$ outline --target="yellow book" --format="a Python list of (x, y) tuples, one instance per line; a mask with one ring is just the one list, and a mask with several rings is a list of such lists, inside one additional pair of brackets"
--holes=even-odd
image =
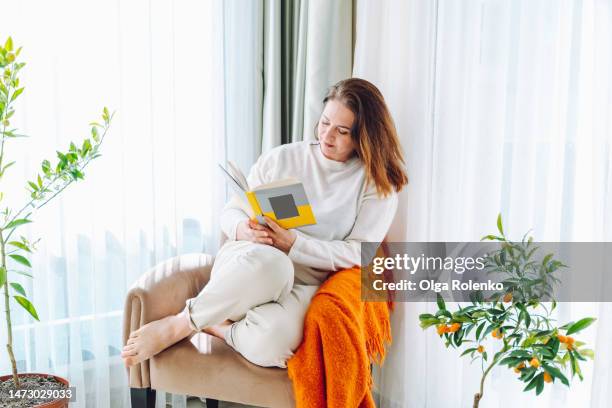
[(287, 229), (316, 224), (316, 220), (302, 183), (293, 177), (261, 185), (253, 188), (249, 187), (245, 176), (234, 163), (228, 161), (227, 168), (219, 165), (230, 185), (240, 197), (244, 197), (249, 209), (250, 217), (265, 225), (264, 215), (274, 220), (282, 227)]

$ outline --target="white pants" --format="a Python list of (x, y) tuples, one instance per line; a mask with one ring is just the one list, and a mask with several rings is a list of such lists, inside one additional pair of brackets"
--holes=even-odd
[(198, 331), (206, 327), (218, 324), (228, 319), (235, 322), (226, 333), (225, 339), (228, 344), (250, 361), (261, 366), (271, 366), (286, 367), (286, 363), (302, 340), (304, 317), (310, 301), (319, 286), (294, 284), (294, 270), (292, 262), (285, 253), (271, 246), (244, 241), (230, 241), (223, 246), (216, 257), (209, 282), (196, 297), (186, 301), (186, 310), (189, 315), (192, 329)]

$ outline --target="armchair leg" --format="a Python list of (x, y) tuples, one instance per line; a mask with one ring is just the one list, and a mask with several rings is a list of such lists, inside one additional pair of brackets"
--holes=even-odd
[(219, 401), (215, 399), (207, 398), (206, 399), (206, 408), (219, 408)]
[(156, 390), (149, 388), (130, 388), (131, 404), (132, 408), (155, 408)]

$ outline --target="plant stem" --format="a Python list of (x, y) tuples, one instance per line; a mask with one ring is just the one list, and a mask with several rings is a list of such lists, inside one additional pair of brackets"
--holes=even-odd
[[(1, 267), (4, 268), (6, 278), (3, 285), (4, 293), (5, 308), (7, 331), (7, 342), (6, 346), (11, 364), (13, 380), (16, 389), (20, 388), (19, 378), (18, 376), (16, 360), (13, 351), (13, 346), (11, 315), (10, 315), (8, 270), (6, 260), (6, 256), (4, 235), (4, 231), (0, 228), (0, 257)], [(4, 117), (6, 117), (6, 112), (10, 111), (11, 100), (9, 95), (11, 90), (11, 81), (8, 83), (7, 103), (4, 109), (4, 114), (2, 118), (2, 127), (0, 147), (0, 172), (4, 161), (4, 146), (6, 138), (5, 134), (6, 130), (6, 126), (4, 123)], [(14, 77), (14, 73), (11, 75)]]
[(7, 342), (6, 346), (9, 356), (11, 364), (14, 384), (16, 389), (20, 389), (19, 377), (18, 377), (16, 361), (14, 355), (12, 345), (13, 345), (12, 330), (9, 302), (8, 275), (8, 271), (6, 262), (5, 247), (5, 242), (2, 229), (0, 231), (0, 243), (1, 265), (5, 270), (7, 276), (3, 286), (4, 286), (5, 307), (7, 330)]
[(493, 368), (497, 361), (497, 359), (493, 359), (493, 360), (483, 374), (483, 375), (480, 382), (480, 391), (474, 395), (474, 399), (473, 408), (477, 408), (479, 407), (479, 403), (482, 398), (484, 394), (483, 392), (484, 384), (485, 379), (488, 374), (492, 368)]

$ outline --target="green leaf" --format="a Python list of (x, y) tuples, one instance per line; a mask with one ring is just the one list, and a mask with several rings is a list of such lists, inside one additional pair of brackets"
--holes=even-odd
[(482, 338), (484, 338), (494, 330), (497, 326), (494, 324), (490, 324), (484, 332), (482, 336)]
[(70, 152), (65, 155), (70, 163), (75, 163), (78, 159), (78, 157), (76, 153)]
[(440, 322), (437, 318), (433, 318), (431, 319), (427, 319), (421, 320), (420, 325), (421, 328), (426, 329), (432, 326), (440, 323)]
[(535, 375), (537, 371), (534, 367), (528, 367), (521, 370), (520, 380), (526, 382), (532, 380)]
[(502, 218), (501, 213), (499, 213), (497, 219), (497, 227), (501, 235), (503, 236), (504, 234), (502, 223)]
[(31, 252), (30, 248), (25, 244), (21, 242), (17, 241), (10, 241), (12, 242), (8, 242), (8, 244), (23, 250), (27, 252)]
[(438, 292), (437, 297), (437, 304), (440, 310), (446, 310), (446, 308), (444, 300), (440, 294)]
[(0, 286), (3, 286), (5, 283), (7, 279), (7, 272), (5, 268), (0, 266)]
[(80, 171), (76, 169), (72, 170), (71, 169), (70, 173), (72, 176), (74, 180), (82, 179), (84, 178), (84, 174)]
[(566, 335), (569, 335), (580, 331), (591, 325), (596, 319), (591, 317), (587, 317), (589, 318), (584, 318), (570, 326), (567, 332)]
[(24, 296), (26, 296), (25, 290), (24, 289), (20, 284), (15, 282), (11, 282), (10, 284), (13, 288), (13, 289), (19, 293)]
[(483, 237), (482, 236), (481, 241), (488, 240), (504, 241), (504, 238), (493, 235), (487, 235)]
[(51, 167), (50, 163), (48, 160), (44, 160), (41, 165), (42, 170), (45, 175), (47, 175), (50, 173)]
[(24, 271), (16, 270), (11, 270), (11, 272), (14, 272), (28, 277), (33, 278), (33, 276), (29, 273)]
[(29, 261), (24, 257), (20, 255), (14, 254), (10, 254), (9, 256), (16, 261), (21, 264), (31, 268), (31, 265)]
[(535, 337), (539, 337), (550, 336), (548, 335), (552, 334), (552, 330), (541, 330), (534, 333), (534, 334)]
[(12, 102), (24, 91), (24, 87), (16, 89), (12, 96), (11, 95), (10, 102)]
[(520, 350), (515, 350), (510, 353), (511, 358), (512, 357), (516, 357), (520, 358), (525, 359), (531, 358), (531, 352), (530, 354), (527, 350), (519, 349)]
[(85, 139), (83, 142), (81, 150), (81, 157), (84, 158), (91, 149), (92, 147), (91, 143), (89, 139)]
[(528, 329), (531, 323), (531, 317), (529, 313), (529, 312), (526, 311), (526, 308), (525, 311), (525, 324)]
[(544, 363), (542, 366), (546, 372), (547, 372), (553, 377), (557, 378), (564, 384), (569, 387), (569, 382), (565, 375), (557, 368)]
[(521, 311), (519, 315), (519, 324), (522, 319), (526, 320), (525, 321), (525, 324), (527, 328), (529, 328), (531, 321), (531, 317), (525, 306), (521, 303), (517, 303), (516, 305), (519, 310)]
[(579, 353), (593, 360), (595, 356), (595, 354), (594, 350), (590, 349), (581, 349)]
[(581, 355), (578, 351), (573, 351), (574, 356), (579, 360), (583, 361), (587, 361), (587, 359)]
[(544, 388), (544, 379), (543, 372), (542, 374), (537, 376), (536, 385), (536, 395), (540, 395)]
[(6, 50), (7, 51), (12, 51), (13, 49), (13, 42), (11, 37), (9, 36), (5, 43), (4, 47)]
[(536, 376), (532, 378), (528, 385), (523, 389), (524, 392), (528, 391), (536, 387), (538, 380), (538, 378), (541, 378), (543, 381), (543, 373), (541, 373)]
[(25, 297), (14, 295), (16, 296), (13, 296), (16, 300), (25, 310), (29, 312), (32, 317), (38, 321), (39, 321), (39, 319), (35, 308), (31, 302), (27, 299)]
[(476, 336), (476, 340), (478, 340), (480, 339), (480, 335), (485, 326), (487, 322), (482, 322), (478, 327), (475, 334)]
[(549, 253), (543, 258), (542, 263), (543, 266), (546, 266), (550, 260), (553, 256), (554, 255), (553, 253)]
[(568, 352), (569, 355), (572, 374), (572, 378), (573, 377), (577, 374), (582, 381), (582, 377), (583, 379), (581, 372), (579, 364), (577, 360), (572, 352)]
[(34, 182), (30, 181), (28, 181), (29, 186), (35, 191), (38, 191), (39, 187)]
[(513, 367), (519, 364), (524, 359), (512, 357), (506, 357), (499, 362), (499, 365), (508, 365), (509, 367)]
[(560, 342), (557, 337), (552, 337), (546, 345), (550, 347), (549, 348), (554, 357), (555, 356), (556, 356), (558, 352), (560, 344)]
[(473, 352), (477, 350), (477, 348), (469, 348), (465, 350), (460, 356), (461, 357), (469, 353)]
[(453, 338), (454, 343), (459, 347), (462, 344), (463, 340), (463, 336), (464, 330), (462, 327), (461, 329), (454, 333)]
[(99, 136), (98, 129), (96, 127), (92, 127), (91, 130), (92, 137), (93, 139), (96, 143), (99, 142)]
[(24, 218), (25, 219), (16, 219), (12, 221), (4, 227), (5, 231), (7, 229), (10, 229), (24, 224), (31, 223), (32, 221), (28, 219)]

